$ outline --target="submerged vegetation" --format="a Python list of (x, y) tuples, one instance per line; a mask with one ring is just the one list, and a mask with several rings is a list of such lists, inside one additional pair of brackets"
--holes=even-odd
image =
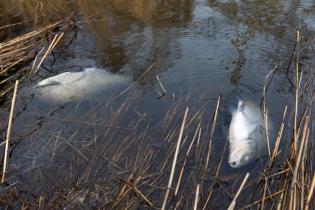
[[(6, 209), (92, 209), (231, 209), (315, 209), (315, 180), (314, 113), (315, 72), (313, 68), (303, 68), (300, 64), (300, 36), (299, 31), (296, 36), (295, 46), (287, 68), (287, 83), (292, 86), (292, 94), (286, 104), (282, 104), (282, 112), (277, 124), (273, 124), (276, 134), (274, 139), (266, 139), (275, 143), (274, 147), (270, 148), (267, 156), (242, 169), (235, 169), (223, 167), (228, 162), (228, 145), (224, 95), (218, 92), (215, 104), (211, 104), (200, 96), (182, 95), (177, 97), (168, 95), (163, 85), (163, 80), (156, 76), (162, 93), (159, 99), (167, 101), (166, 111), (159, 112), (156, 120), (146, 113), (138, 110), (142, 92), (133, 85), (121, 93), (111, 97), (103, 103), (93, 104), (81, 102), (43, 111), (32, 105), (22, 106), (23, 96), (14, 93), (12, 106), (16, 108), (16, 112), (11, 108), (11, 117), (1, 114), (1, 125), (2, 133), (11, 133), (3, 141), (0, 154), (4, 156), (2, 180), (0, 187), (0, 207)], [(66, 18), (52, 24), (37, 28), (32, 31), (0, 43), (0, 77), (1, 97), (8, 108), (16, 79), (21, 81), (40, 72), (43, 64), (49, 57), (55, 62), (59, 55), (52, 52), (58, 45), (65, 50), (71, 43), (71, 38), (65, 38), (67, 33), (71, 33), (78, 28), (73, 18)], [(268, 89), (273, 80), (274, 75), (281, 73), (278, 65), (267, 76), (260, 98), (265, 121), (268, 125), (269, 112), (268, 105), (273, 103), (267, 96)], [(145, 80), (145, 74), (152, 69), (153, 65), (138, 78)], [(13, 116), (20, 117), (14, 122)]]

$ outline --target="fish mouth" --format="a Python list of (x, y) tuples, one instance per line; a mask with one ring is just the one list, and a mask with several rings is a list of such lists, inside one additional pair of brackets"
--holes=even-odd
[(238, 166), (236, 162), (237, 161), (231, 161), (233, 162), (229, 162), (230, 166), (233, 168), (238, 168)]

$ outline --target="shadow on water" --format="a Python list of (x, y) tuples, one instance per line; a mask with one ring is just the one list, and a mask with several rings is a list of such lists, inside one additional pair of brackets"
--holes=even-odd
[[(231, 115), (228, 110), (229, 105), (236, 102), (237, 98), (245, 98), (260, 103), (266, 76), (274, 66), (280, 64), (267, 93), (267, 104), (271, 118), (277, 130), (280, 124), (284, 106), (292, 101), (293, 89), (286, 77), (286, 72), (289, 68), (289, 77), (294, 80), (293, 65), (288, 66), (294, 45), (296, 28), (301, 31), (302, 39), (299, 51), (301, 57), (300, 64), (306, 76), (314, 63), (315, 2), (286, 0), (263, 1), (189, 0), (148, 1), (144, 0), (99, 0), (55, 1), (41, 0), (17, 1), (0, 1), (0, 40), (5, 41), (39, 27), (70, 16), (75, 20), (75, 29), (64, 36), (51, 55), (46, 59), (37, 75), (23, 79), (19, 89), (7, 183), (16, 185), (16, 190), (30, 203), (39, 203), (42, 195), (45, 204), (54, 203), (59, 207), (72, 208), (78, 205), (106, 208), (148, 208), (149, 204), (139, 193), (138, 188), (146, 194), (156, 207), (161, 207), (181, 122), (185, 108), (190, 107), (188, 120), (176, 168), (175, 179), (180, 180), (180, 167), (185, 166), (182, 184), (177, 196), (171, 196), (168, 208), (192, 209), (197, 182), (202, 184), (200, 205), (207, 203), (207, 195), (210, 200), (207, 207), (214, 209), (226, 209), (244, 176), (244, 171), (251, 171), (251, 181), (246, 194), (240, 199), (247, 204), (261, 197), (254, 183), (265, 165), (265, 160), (259, 160), (244, 168), (232, 169), (227, 162), (228, 157), (227, 134)], [(88, 67), (99, 67), (116, 74), (126, 75), (131, 78), (130, 89), (121, 95), (112, 89), (98, 104), (88, 100), (54, 106), (45, 103), (40, 105), (31, 97), (28, 90), (44, 78), (68, 71), (79, 71)], [(0, 108), (0, 119), (1, 133), (5, 133), (10, 102), (7, 98)], [(211, 135), (211, 125), (217, 99), (222, 94), (221, 102), (213, 137)], [(156, 78), (157, 74), (167, 92), (166, 96), (161, 97), (162, 89)], [(193, 138), (195, 140), (190, 153), (186, 154)], [(16, 209), (21, 204), (12, 204)], [(288, 146), (283, 143), (283, 151)], [(290, 138), (289, 131), (285, 137)]]

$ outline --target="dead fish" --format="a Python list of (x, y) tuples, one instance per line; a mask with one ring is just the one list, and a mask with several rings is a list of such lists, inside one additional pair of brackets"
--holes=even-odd
[(90, 98), (96, 96), (97, 94), (112, 88), (119, 84), (125, 83), (128, 81), (127, 77), (120, 75), (116, 75), (105, 71), (105, 70), (97, 68), (87, 68), (82, 71), (78, 72), (65, 72), (45, 79), (37, 83), (35, 87), (35, 95), (39, 97), (41, 100), (45, 100), (50, 102), (63, 103)]
[[(231, 167), (236, 168), (246, 165), (252, 161), (258, 158), (267, 154), (268, 150), (266, 139), (266, 133), (264, 125), (264, 120), (263, 115), (259, 107), (252, 103), (253, 102), (239, 100), (237, 109), (232, 113), (232, 118), (229, 129), (229, 159), (228, 161)], [(268, 128), (268, 133), (272, 132), (270, 128)], [(267, 123), (270, 125), (267, 127), (271, 127), (271, 123)]]

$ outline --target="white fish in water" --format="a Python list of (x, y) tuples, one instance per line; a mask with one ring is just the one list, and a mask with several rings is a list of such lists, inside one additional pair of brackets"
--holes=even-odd
[[(250, 162), (258, 158), (267, 154), (268, 150), (265, 134), (264, 120), (263, 115), (259, 107), (252, 103), (247, 101), (246, 102), (239, 100), (237, 109), (232, 114), (232, 120), (229, 129), (229, 163), (231, 167), (236, 168), (246, 165)], [(268, 121), (268, 132), (270, 135), (270, 129), (271, 125)]]
[(126, 83), (128, 80), (127, 78), (121, 75), (116, 75), (97, 68), (87, 68), (82, 71), (78, 72), (65, 72), (52, 77), (47, 78), (37, 83), (35, 89), (35, 93), (41, 100), (45, 100), (50, 102), (61, 103), (66, 103), (71, 101), (80, 100), (84, 99), (91, 98), (102, 92), (107, 90), (120, 84)]

